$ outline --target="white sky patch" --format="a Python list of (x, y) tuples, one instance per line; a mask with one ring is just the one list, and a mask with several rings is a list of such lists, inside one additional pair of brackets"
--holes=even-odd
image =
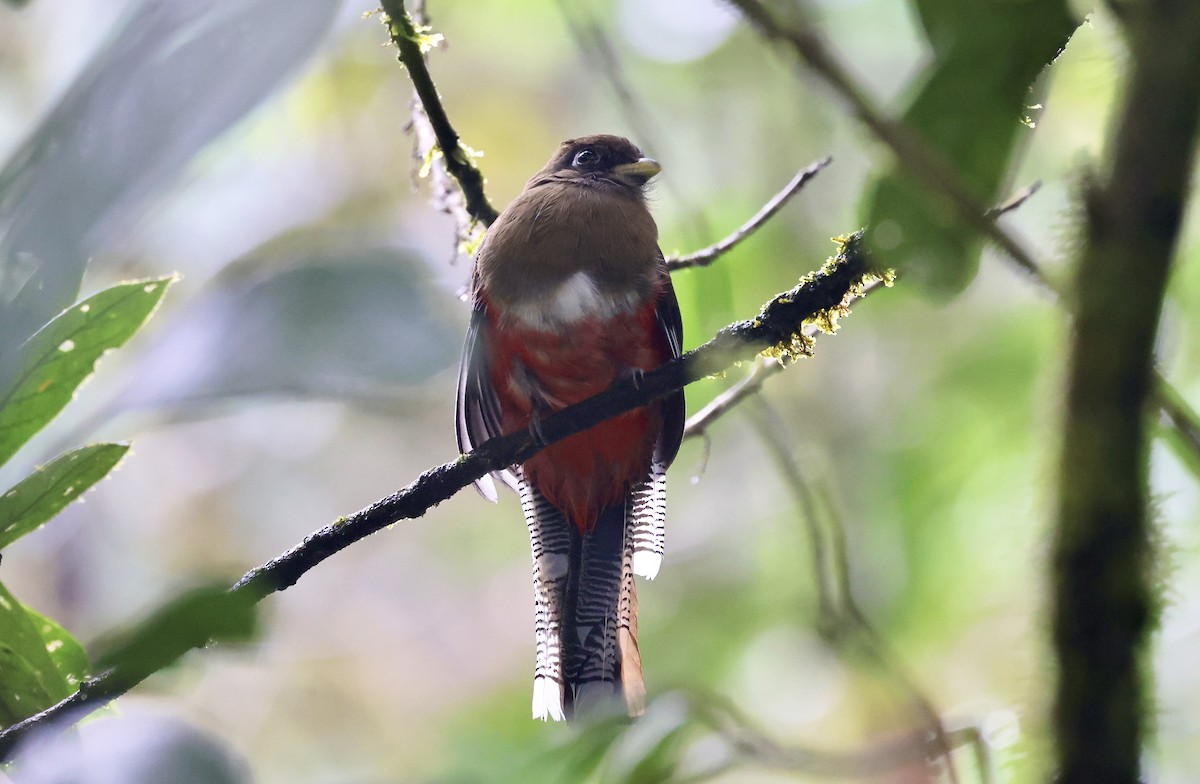
[(618, 0), (618, 24), (624, 39), (642, 55), (662, 62), (683, 63), (703, 57), (716, 49), (728, 38), (738, 21), (737, 12), (718, 0)]

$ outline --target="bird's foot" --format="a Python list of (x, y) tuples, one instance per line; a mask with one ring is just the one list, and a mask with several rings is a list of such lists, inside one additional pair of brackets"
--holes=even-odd
[(635, 367), (632, 368), (630, 377), (635, 389), (640, 390), (646, 373), (640, 368)]

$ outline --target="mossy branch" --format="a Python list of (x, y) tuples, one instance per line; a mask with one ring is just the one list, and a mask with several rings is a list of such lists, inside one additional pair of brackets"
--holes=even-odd
[[(400, 520), (418, 518), (486, 473), (525, 461), (542, 448), (624, 412), (645, 405), (702, 378), (722, 372), (765, 351), (776, 353), (791, 349), (807, 323), (827, 323), (846, 313), (852, 301), (872, 282), (890, 277), (890, 273), (871, 268), (861, 249), (861, 232), (839, 239), (839, 252), (818, 272), (806, 277), (799, 285), (766, 303), (756, 318), (728, 325), (702, 346), (640, 377), (619, 382), (600, 394), (543, 418), (540, 424), (541, 442), (526, 430), (489, 440), (454, 461), (429, 469), (407, 487), (313, 533), (289, 551), (245, 574), (227, 593), (231, 605), (255, 602), (295, 584), (305, 573), (335, 553)], [(112, 669), (83, 682), (77, 693), (37, 715), (0, 732), (0, 760), (6, 759), (20, 739), (36, 728), (80, 718), (136, 686), (150, 671), (127, 672)], [(161, 662), (170, 662), (211, 635), (199, 629), (189, 642), (177, 642), (181, 649), (162, 652)]]
[(1188, 192), (1200, 119), (1200, 5), (1191, 0), (1150, 0), (1122, 4), (1132, 65), (1105, 172), (1088, 184), (1085, 240), (1070, 302), (1074, 316), (1059, 483), (1058, 522), (1054, 546), (1054, 639), (1059, 672), (1054, 713), (1059, 784), (1133, 784), (1140, 781), (1149, 691), (1142, 662), (1158, 604), (1151, 582), (1152, 541), (1148, 481), (1151, 403), (1155, 401), (1154, 343)]
[(416, 24), (405, 8), (403, 0), (381, 0), (386, 17), (385, 22), (390, 36), (398, 51), (398, 59), (405, 66), (434, 133), (447, 170), (458, 182), (464, 195), (465, 205), (471, 216), (486, 226), (496, 219), (498, 213), (488, 200), (484, 191), (484, 177), (473, 161), (471, 152), (461, 144), (460, 138), (450, 121), (429, 71), (424, 57), (426, 50), (440, 40), (427, 29)]

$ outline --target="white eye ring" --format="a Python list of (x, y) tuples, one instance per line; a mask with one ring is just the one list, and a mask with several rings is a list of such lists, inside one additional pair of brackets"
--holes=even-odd
[(595, 162), (599, 157), (597, 153), (590, 149), (584, 149), (577, 153), (574, 157), (572, 165), (577, 167), (587, 165)]

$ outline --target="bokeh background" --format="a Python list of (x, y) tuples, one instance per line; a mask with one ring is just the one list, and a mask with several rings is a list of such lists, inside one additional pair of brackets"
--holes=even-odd
[[(0, 157), (12, 165), (37, 142), (53, 145), (23, 171), (34, 183), (20, 230), (80, 249), (89, 259), (83, 293), (132, 277), (180, 273), (161, 310), (129, 346), (107, 358), (71, 407), (0, 474), (4, 486), (61, 450), (90, 439), (132, 439), (123, 467), (45, 528), (3, 553), (5, 585), (87, 642), (129, 625), (182, 590), (213, 578), (231, 581), (340, 515), (359, 509), (456, 454), (451, 426), (457, 354), (468, 311), (456, 296), (471, 268), (455, 247), (454, 222), (431, 207), (407, 131), (412, 88), (368, 2), (242, 0), (189, 10), (184, 1), (31, 0), (23, 8), (0, 4)], [(676, 731), (691, 705), (728, 699), (778, 744), (847, 752), (902, 738), (923, 722), (886, 670), (844, 652), (819, 635), (810, 543), (787, 488), (746, 410), (685, 445), (672, 471), (668, 555), (661, 577), (641, 588), (641, 646), (653, 705), (644, 730), (599, 743), (586, 730), (531, 722), (528, 705), (533, 655), (528, 543), (515, 497), (491, 506), (468, 489), (419, 520), (400, 523), (334, 557), (263, 606), (263, 627), (253, 644), (195, 652), (121, 701), (121, 712), (179, 718), (208, 735), (266, 783), (570, 781), (580, 756), (595, 753), (599, 780), (656, 780), (647, 753), (682, 758), (682, 775), (730, 760), (729, 749), (701, 730)], [(953, 728), (977, 726), (989, 741), (1000, 781), (1036, 781), (1047, 770), (1047, 710), (1053, 675), (1047, 648), (1047, 560), (1067, 324), (1053, 298), (990, 252), (971, 287), (949, 300), (900, 284), (864, 300), (815, 354), (768, 383), (763, 395), (805, 473), (844, 520), (851, 577), (860, 606), (891, 648), (891, 657)], [(859, 228), (861, 193), (887, 154), (817, 82), (805, 78), (715, 0), (618, 0), (580, 3), (431, 0), (429, 14), (444, 39), (430, 66), (457, 130), (478, 151), (492, 201), (504, 205), (563, 138), (594, 132), (626, 133), (665, 166), (653, 198), (665, 252), (689, 252), (717, 240), (756, 211), (798, 169), (827, 154), (835, 161), (761, 232), (713, 266), (675, 275), (689, 349), (816, 267), (834, 250), (828, 238)], [(1121, 78), (1124, 51), (1112, 19), (1098, 10), (1048, 72), (1011, 185), (1044, 184), (1027, 204), (1004, 220), (1060, 275), (1073, 254), (1079, 177), (1101, 153)], [(1200, 766), (1200, 499), (1195, 476), (1162, 445), (1153, 460), (1166, 610), (1154, 646), (1156, 742), (1148, 755), (1157, 782), (1191, 782)], [(927, 55), (907, 5), (887, 0), (823, 0), (810, 6), (831, 41), (885, 105), (899, 110)], [(1200, 238), (1189, 220), (1159, 342), (1161, 369), (1194, 404), (1200, 396)], [(809, 776), (738, 763), (714, 780), (732, 782), (806, 781)], [(688, 388), (693, 412), (740, 376), (739, 370)], [(621, 68), (605, 71), (583, 30), (600, 31)], [(913, 766), (867, 780), (923, 781)], [(978, 780), (968, 754), (957, 757), (963, 781)]]

